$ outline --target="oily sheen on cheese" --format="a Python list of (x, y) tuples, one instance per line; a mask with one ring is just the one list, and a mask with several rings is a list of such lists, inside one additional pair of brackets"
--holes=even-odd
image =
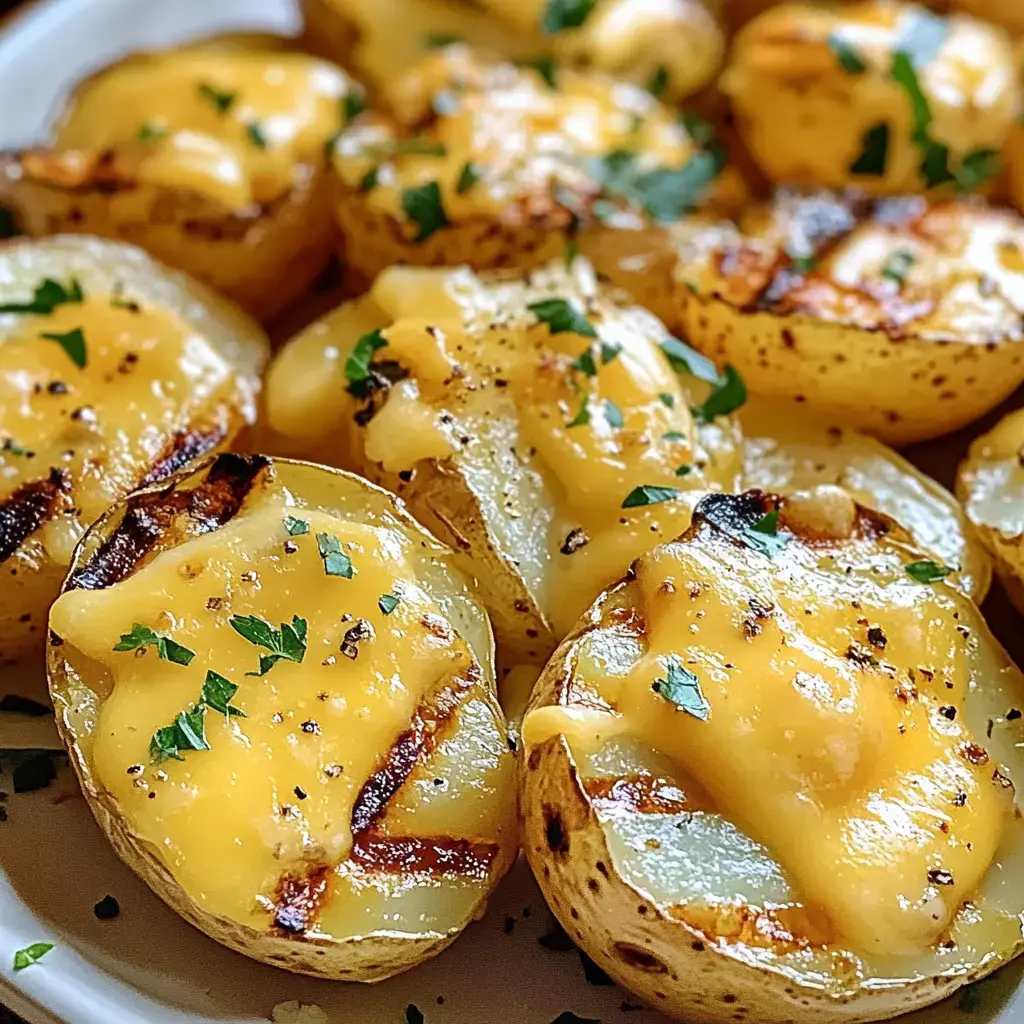
[(297, 164), (320, 160), (324, 145), (347, 120), (342, 106), (351, 86), (344, 73), (329, 63), (300, 54), (232, 51), (199, 52), (186, 50), (128, 60), (102, 73), (82, 87), (57, 129), (54, 141), (57, 150), (114, 151), (120, 168), (132, 172), (141, 181), (199, 192), (237, 211), (254, 203), (268, 203), (290, 189)]
[[(102, 591), (67, 591), (52, 609), (51, 629), (85, 656), (109, 682), (94, 728), (90, 758), (97, 782), (119, 803), (133, 830), (155, 850), (176, 880), (206, 911), (259, 928), (266, 925), (279, 879), (313, 859), (340, 867), (352, 851), (352, 812), (361, 790), (419, 707), (449, 681), (472, 672), (476, 664), (470, 650), (417, 580), (409, 544), (393, 532), (272, 501), (242, 517), (229, 528), (195, 538), (161, 554), (135, 575)], [(243, 714), (227, 716), (208, 707), (203, 718), (208, 749), (181, 751), (181, 760), (153, 758), (150, 738), (198, 700), (209, 669), (238, 686), (229, 703)], [(277, 627), (297, 616), (305, 622), (305, 651), (300, 662), (281, 658), (260, 677), (259, 657), (268, 653), (232, 628), (231, 617), (254, 615)], [(339, 867), (318, 926), (325, 934), (360, 927), (352, 915), (374, 895), (357, 895)], [(120, 639), (136, 622), (164, 632), (195, 654), (187, 666), (160, 657), (152, 645), (140, 651), (115, 651)], [(351, 577), (327, 574), (321, 550), (326, 536), (351, 560)], [(403, 814), (415, 832), (418, 802), (429, 833), (431, 813), (428, 804), (408, 796)], [(309, 525), (305, 533), (288, 532), (285, 515), (295, 518)], [(497, 772), (497, 761), (484, 754), (477, 767), (480, 772)], [(381, 609), (382, 594), (398, 599), (389, 615)], [(443, 822), (433, 820), (434, 834), (443, 834)], [(469, 726), (486, 737), (488, 725)], [(475, 823), (487, 834), (488, 820)]]
[[(781, 548), (769, 557), (700, 517), (686, 537), (643, 556), (637, 564), (635, 621), (644, 638), (642, 654), (626, 670), (601, 673), (599, 659), (579, 658), (573, 690), (588, 697), (568, 707), (542, 707), (527, 714), (523, 736), (529, 750), (561, 732), (576, 755), (584, 758), (619, 737), (630, 737), (668, 757), (717, 812), (762, 845), (780, 866), (829, 945), (870, 957), (915, 956), (938, 946), (978, 892), (1013, 818), (1012, 788), (964, 720), (968, 690), (978, 682), (979, 644), (974, 607), (947, 583), (920, 583), (905, 568), (914, 554), (900, 543), (873, 538), (871, 520), (852, 521), (848, 540), (796, 536), (786, 530), (782, 507)], [(671, 662), (693, 675), (706, 703), (701, 716), (662, 695)]]

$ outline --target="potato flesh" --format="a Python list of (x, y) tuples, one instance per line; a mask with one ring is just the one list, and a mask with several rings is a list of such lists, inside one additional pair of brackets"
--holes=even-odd
[[(736, 36), (731, 63), (722, 77), (722, 86), (733, 102), (739, 129), (762, 171), (774, 182), (835, 188), (853, 185), (877, 195), (921, 191), (928, 185), (921, 172), (923, 153), (915, 141), (913, 108), (906, 90), (891, 76), (894, 56), (902, 50), (913, 52), (904, 39), (921, 38), (920, 20), (928, 14), (919, 6), (890, 0), (869, 0), (833, 10), (804, 3), (784, 4), (765, 12)], [(934, 55), (917, 60), (917, 76), (931, 115), (928, 138), (950, 148), (950, 169), (957, 169), (967, 155), (980, 150), (1000, 151), (1020, 107), (1016, 65), (1009, 39), (995, 27), (960, 16), (949, 17)], [(889, 126), (883, 173), (860, 173), (853, 168), (865, 151), (867, 133), (880, 124)], [(833, 40), (844, 42), (865, 67), (862, 73), (852, 73), (840, 63)]]
[(205, 194), (233, 210), (270, 201), (291, 189), (296, 164), (320, 160), (324, 143), (343, 126), (340, 101), (355, 88), (344, 73), (329, 63), (295, 53), (204, 52), (186, 50), (123, 61), (84, 85), (56, 129), (54, 144), (58, 150), (116, 150), (122, 166), (142, 182)]
[[(309, 934), (363, 935), (388, 921), (387, 892), (401, 884), (367, 867), (349, 864), (352, 808), (364, 784), (420, 705), (450, 679), (471, 671), (476, 662), (465, 640), (455, 633), (419, 575), (421, 556), (412, 537), (285, 504), (286, 491), (223, 530), (175, 546), (128, 579), (102, 591), (68, 591), (55, 605), (50, 623), (103, 681), (88, 757), (95, 779), (127, 816), (133, 833), (158, 853), (177, 881), (204, 911), (266, 932), (279, 880), (290, 871), (302, 876), (310, 859), (331, 865), (325, 913)], [(461, 820), (452, 806), (434, 806), (439, 796), (408, 794), (405, 816), (423, 821), (427, 835), (441, 842), (450, 834), (492, 842), (507, 823), (507, 804), (499, 795), (511, 768), (498, 717), (485, 688), (474, 684), (473, 710), (437, 754), (437, 778), (477, 789), (476, 811)], [(178, 760), (150, 764), (149, 738), (198, 700), (208, 668), (239, 685), (230, 702), (248, 717), (229, 717), (207, 708), (204, 720), (209, 750), (188, 751)], [(257, 615), (276, 626), (297, 614), (308, 621), (308, 648), (301, 664), (282, 659), (260, 678), (247, 677), (264, 651), (229, 627), (228, 615)], [(393, 931), (444, 932), (460, 923), (464, 899), (478, 899), (489, 881), (486, 873), (453, 881), (464, 896), (445, 911), (439, 896), (427, 918), (413, 910)], [(158, 658), (151, 645), (144, 656), (112, 649), (136, 621), (166, 631), (197, 654), (189, 667)], [(352, 578), (326, 575), (317, 533), (336, 537), (356, 567)], [(309, 523), (309, 532), (290, 536), (284, 515), (294, 515)], [(377, 601), (388, 592), (402, 599), (386, 617)], [(365, 620), (372, 633), (346, 642), (349, 630)], [(403, 904), (429, 907), (429, 898), (412, 893)], [(423, 885), (441, 891), (448, 880), (434, 877)], [(363, 917), (353, 916), (357, 900), (370, 901)], [(478, 755), (470, 764), (462, 763), (469, 750)]]
[[(795, 538), (770, 562), (721, 538), (710, 540), (706, 531), (643, 557), (630, 593), (647, 626), (644, 652), (579, 657), (573, 688), (585, 706), (614, 708), (614, 713), (541, 707), (528, 714), (523, 733), (529, 749), (554, 732), (563, 731), (577, 756), (590, 759), (625, 735), (673, 762), (684, 793), (691, 779), (712, 796), (708, 812), (721, 814), (770, 850), (731, 855), (724, 835), (712, 840), (720, 871), (769, 878), (756, 862), (777, 859), (801, 900), (833, 929), (831, 944), (849, 947), (872, 962), (899, 961), (902, 969), (928, 956), (964, 900), (1000, 876), (1002, 839), (1010, 839), (1010, 863), (1020, 863), (1021, 831), (1009, 814), (1012, 799), (979, 752), (977, 766), (964, 759), (978, 718), (963, 712), (977, 681), (984, 681), (1000, 700), (1000, 675), (1017, 687), (1021, 677), (1004, 663), (969, 602), (948, 587), (917, 584), (901, 569), (914, 553), (898, 544), (853, 541), (847, 546), (806, 548)], [(651, 689), (654, 679), (667, 677), (664, 659), (672, 650), (696, 673), (711, 709), (708, 722), (686, 714)], [(715, 893), (714, 875), (689, 877), (683, 872), (671, 903)], [(976, 938), (1006, 941), (1007, 927), (996, 911)], [(904, 701), (894, 694), (913, 668), (920, 693)], [(761, 903), (779, 904), (778, 888), (753, 894)], [(680, 840), (684, 860), (701, 841), (697, 834)], [(873, 648), (866, 632), (880, 628), (886, 646)], [(624, 849), (643, 849), (628, 823)], [(732, 882), (718, 888), (721, 901), (736, 900)], [(672, 873), (670, 853), (665, 853), (657, 870)], [(609, 811), (605, 830), (620, 829)], [(773, 609), (751, 619), (753, 607)], [(1013, 754), (1012, 739), (997, 752)]]

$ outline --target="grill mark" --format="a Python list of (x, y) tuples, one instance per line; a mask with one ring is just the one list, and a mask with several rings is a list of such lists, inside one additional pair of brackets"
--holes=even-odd
[(186, 536), (196, 536), (219, 528), (236, 515), (261, 474), (271, 463), (264, 457), (222, 453), (215, 458), (204, 481), (195, 488), (137, 495), (128, 499), (127, 509), (121, 522), (86, 563), (72, 572), (67, 585), (69, 589), (102, 589), (127, 578), (165, 535), (169, 533), (179, 517), (186, 517), (180, 531)]
[(25, 482), (0, 503), (0, 563), (10, 558), (27, 538), (55, 515), (63, 497), (67, 494), (70, 484), (68, 476), (61, 470), (53, 468), (46, 479)]
[(350, 857), (352, 861), (367, 872), (392, 874), (403, 873), (427, 874), (432, 878), (470, 877), (481, 881), (486, 880), (499, 851), (499, 845), (449, 837), (428, 838), (384, 836), (370, 828), (355, 839)]
[(671, 814), (713, 809), (711, 802), (705, 795), (691, 790), (684, 791), (667, 779), (643, 775), (632, 775), (619, 778), (588, 778), (581, 781), (589, 798), (598, 806), (606, 809), (625, 808), (633, 812)]
[(273, 899), (275, 909), (271, 930), (281, 937), (300, 936), (314, 924), (322, 907), (327, 890), (329, 877), (333, 870), (331, 865), (325, 862), (310, 864), (303, 874), (287, 874), (280, 877)]
[(191, 462), (208, 453), (222, 442), (227, 433), (226, 425), (219, 425), (211, 429), (204, 431), (186, 429), (173, 434), (163, 452), (151, 465), (149, 470), (136, 486), (142, 488), (155, 484), (181, 470)]

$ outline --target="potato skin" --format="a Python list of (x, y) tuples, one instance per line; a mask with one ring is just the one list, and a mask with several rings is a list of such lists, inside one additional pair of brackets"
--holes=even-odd
[[(1014, 212), (965, 199), (930, 205), (920, 196), (871, 203), (849, 194), (781, 192), (770, 205), (747, 208), (739, 226), (695, 220), (678, 226), (674, 314), (668, 322), (713, 360), (735, 366), (752, 392), (805, 404), (820, 415), (898, 446), (946, 434), (973, 421), (1005, 399), (1024, 379), (1023, 278), (1014, 254), (1024, 241), (1024, 222)], [(893, 280), (890, 260), (906, 251), (912, 260), (902, 280)], [(804, 270), (794, 259), (807, 254), (810, 265)]]
[(114, 153), (84, 154), (38, 150), (0, 158), (0, 200), (14, 210), (21, 227), (31, 237), (71, 233), (103, 237), (142, 246), (164, 263), (186, 271), (223, 294), (262, 321), (270, 320), (303, 294), (330, 259), (335, 236), (331, 220), (331, 189), (325, 168), (305, 164), (290, 191), (267, 206), (235, 211), (199, 193), (137, 181), (118, 168)]

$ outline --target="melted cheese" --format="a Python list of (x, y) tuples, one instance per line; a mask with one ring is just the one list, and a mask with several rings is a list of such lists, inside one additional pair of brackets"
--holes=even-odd
[[(835, 10), (803, 3), (782, 4), (758, 17), (737, 36), (730, 65), (720, 80), (736, 110), (738, 127), (763, 172), (775, 182), (840, 188), (853, 184), (872, 193), (891, 194), (925, 188), (920, 169), (924, 155), (914, 139), (915, 119), (907, 90), (892, 78), (893, 59), (907, 38), (924, 36), (914, 21), (929, 14), (915, 5), (884, 0), (864, 0)], [(1017, 66), (1008, 38), (993, 27), (959, 15), (948, 19), (933, 56), (916, 69), (919, 83), (930, 112), (929, 139), (949, 146), (951, 168), (957, 169), (968, 152), (1000, 149), (1018, 113)], [(885, 166), (881, 174), (853, 171), (853, 166), (865, 150), (865, 133), (882, 123), (889, 127)], [(841, 65), (831, 39), (842, 39), (866, 67), (863, 73), (852, 74)]]
[[(190, 322), (176, 312), (134, 300), (131, 295), (87, 294), (82, 302), (58, 305), (49, 315), (23, 315), (3, 337), (0, 368), (0, 499), (28, 481), (44, 478), (53, 467), (69, 474), (74, 512), (46, 523), (38, 533), (51, 557), (65, 566), (84, 528), (124, 494), (135, 488), (167, 449), (175, 432), (206, 428), (221, 437), (229, 433), (238, 409), (251, 416), (253, 395), (224, 358)], [(85, 344), (85, 366), (79, 367), (60, 344), (43, 334), (67, 334), (80, 330)]]
[[(451, 629), (438, 604), (417, 580), (413, 543), (399, 532), (292, 507), (269, 500), (226, 528), (188, 541), (161, 554), (137, 574), (105, 590), (65, 592), (51, 611), (51, 628), (87, 658), (109, 683), (93, 732), (90, 762), (97, 781), (117, 802), (134, 832), (150, 845), (178, 881), (207, 912), (265, 928), (279, 878), (313, 861), (341, 865), (352, 848), (352, 811), (361, 790), (419, 707), (451, 680), (471, 671), (476, 662), (466, 642)], [(150, 738), (198, 700), (208, 669), (219, 673), (239, 687), (230, 702), (246, 717), (205, 710), (205, 733), (210, 749), (184, 752), (181, 759), (150, 763)], [(307, 646), (301, 662), (280, 660), (262, 676), (254, 676), (262, 649), (231, 628), (230, 617), (251, 615), (277, 626), (298, 616), (307, 622)], [(196, 654), (188, 667), (159, 659), (153, 646), (142, 654), (113, 650), (134, 622), (164, 631)], [(325, 533), (338, 540), (355, 568), (352, 578), (326, 574), (316, 535)], [(283, 522), (286, 513), (307, 521), (309, 532), (290, 537)], [(384, 593), (401, 598), (387, 617), (377, 603)], [(363, 638), (347, 644), (346, 633), (362, 622)], [(416, 813), (417, 797), (405, 797), (406, 817)], [(488, 751), (480, 751), (482, 766), (498, 763)], [(424, 802), (420, 816), (432, 814)]]
[[(410, 124), (422, 121), (433, 110), (436, 115), (421, 141), (443, 149), (443, 155), (412, 153), (390, 156), (391, 147), (398, 146), (396, 130), (381, 121), (356, 126), (341, 137), (335, 152), (335, 168), (349, 188), (358, 188), (367, 173), (377, 167), (377, 184), (362, 197), (374, 208), (401, 217), (403, 191), (437, 181), (447, 219), (457, 223), (479, 214), (529, 218), (532, 204), (540, 211), (553, 205), (552, 196), (561, 188), (585, 201), (602, 190), (589, 163), (612, 152), (626, 150), (639, 155), (641, 169), (684, 166), (697, 149), (674, 112), (643, 90), (599, 76), (560, 70), (557, 89), (552, 89), (536, 71), (508, 64), (486, 65), (463, 46), (436, 53), (407, 71), (392, 87), (398, 120)], [(458, 188), (465, 164), (473, 164), (478, 178), (470, 187)]]
[[(863, 540), (807, 546), (794, 538), (770, 560), (703, 526), (696, 535), (656, 550), (639, 560), (634, 595), (646, 636), (642, 653), (626, 668), (602, 674), (599, 660), (581, 657), (572, 692), (589, 694), (584, 704), (540, 709), (527, 715), (523, 736), (530, 747), (562, 732), (578, 754), (596, 751), (618, 736), (633, 737), (670, 758), (677, 770), (709, 794), (720, 813), (768, 849), (842, 948), (880, 955), (914, 954), (935, 946), (982, 882), (1012, 814), (1012, 797), (963, 720), (966, 695), (975, 684), (978, 644), (992, 641), (972, 636), (973, 606), (949, 586), (916, 584), (902, 568), (914, 556), (899, 544)], [(651, 689), (673, 657), (694, 674), (711, 710), (704, 722)]]
[[(379, 279), (367, 300), (342, 310), (292, 343), (274, 366), (267, 382), (270, 425), (299, 444), (299, 453), (324, 457), (326, 438), (347, 430), (354, 453), (392, 473), (413, 471), (422, 460), (453, 460), (488, 509), (490, 526), (500, 534), (498, 541), (530, 582), (558, 631), (566, 631), (602, 587), (618, 579), (633, 557), (686, 529), (696, 493), (733, 485), (737, 468), (728, 428), (716, 437), (717, 450), (708, 451), (689, 411), (690, 397), (656, 344), (666, 336), (662, 324), (637, 307), (617, 306), (599, 293), (589, 265), (579, 258), (568, 273), (559, 264), (536, 273), (529, 281), (480, 279), (467, 271), (390, 270)], [(352, 433), (353, 403), (339, 407), (337, 396), (346, 386), (344, 362), (355, 341), (354, 328), (380, 325), (387, 343), (373, 358), (397, 362), (410, 376), (394, 385), (360, 434)], [(586, 315), (599, 334), (598, 340), (567, 332), (552, 334), (526, 304), (560, 296)], [(622, 509), (627, 494), (639, 486), (673, 488), (679, 500)], [(592, 375), (572, 370), (572, 363), (590, 350), (596, 363)], [(571, 427), (585, 401), (589, 421)], [(521, 492), (510, 482), (520, 475), (527, 479)], [(618, 353), (604, 363), (601, 348)]]
[(344, 73), (330, 64), (299, 54), (232, 51), (184, 51), (135, 58), (121, 63), (85, 83), (56, 129), (54, 144), (61, 150), (116, 150), (119, 163), (141, 181), (197, 191), (235, 209), (271, 201), (291, 188), (297, 164), (318, 161), (324, 145), (345, 122), (341, 102), (353, 87)]

